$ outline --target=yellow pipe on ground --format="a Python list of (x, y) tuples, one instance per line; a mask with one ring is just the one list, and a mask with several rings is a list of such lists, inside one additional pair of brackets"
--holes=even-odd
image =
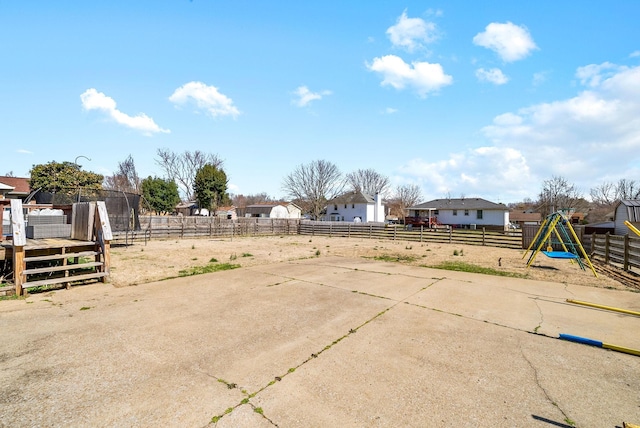
[(608, 344), (603, 342), (602, 345), (603, 348), (610, 349), (615, 351), (629, 354), (637, 356), (640, 356), (640, 350), (637, 350), (629, 348), (617, 346), (616, 345)]
[(581, 301), (570, 299), (566, 299), (566, 302), (591, 307), (608, 310), (622, 313), (636, 316), (640, 316), (640, 312), (623, 309), (608, 306), (592, 303)]

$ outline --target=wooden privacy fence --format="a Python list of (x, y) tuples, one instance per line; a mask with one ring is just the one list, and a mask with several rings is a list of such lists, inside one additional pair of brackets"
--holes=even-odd
[(620, 265), (625, 271), (629, 271), (633, 268), (640, 269), (640, 237), (635, 237), (627, 235), (622, 236), (616, 235), (612, 235), (608, 234), (591, 234), (591, 253), (596, 256), (602, 259), (605, 263), (610, 264)]
[(518, 249), (522, 249), (522, 236), (520, 232), (508, 232), (479, 230), (447, 229), (442, 228), (432, 229), (423, 227), (406, 230), (400, 227), (388, 227), (382, 223), (358, 223), (301, 221), (299, 231), (300, 235), (315, 235), (354, 238), (382, 239), (421, 242), (453, 243), (475, 245), (482, 245)]
[(141, 230), (137, 231), (119, 232), (114, 233), (115, 238), (119, 240), (161, 239), (217, 237), (252, 236), (265, 236), (298, 234), (299, 219), (255, 218), (221, 219), (217, 217), (175, 216), (150, 216), (148, 217), (140, 217)]

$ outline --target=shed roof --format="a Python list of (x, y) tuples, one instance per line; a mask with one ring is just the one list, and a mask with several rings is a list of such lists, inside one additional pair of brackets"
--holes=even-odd
[(623, 205), (626, 207), (628, 220), (631, 222), (640, 222), (640, 200), (638, 199), (631, 200), (625, 199), (627, 200), (622, 200), (617, 204), (615, 210), (614, 217), (615, 219), (615, 213), (617, 213), (619, 205)]
[(495, 210), (501, 210), (505, 211), (509, 209), (502, 203), (498, 204), (481, 198), (449, 198), (445, 199), (436, 199), (408, 208), (410, 210), (425, 210), (430, 208), (439, 210), (448, 209), (472, 209)]

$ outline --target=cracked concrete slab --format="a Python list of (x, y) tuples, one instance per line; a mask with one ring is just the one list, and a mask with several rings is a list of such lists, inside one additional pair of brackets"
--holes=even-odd
[(205, 426), (214, 419), (216, 426), (442, 426), (544, 426), (542, 421), (598, 427), (640, 421), (640, 358), (529, 333), (540, 324), (539, 332), (553, 333), (565, 329), (574, 334), (591, 334), (630, 345), (640, 340), (637, 318), (565, 304), (566, 296), (632, 309), (640, 306), (640, 294), (635, 293), (443, 271), (368, 260), (325, 257), (273, 264), (121, 288), (100, 284), (32, 296), (25, 301), (0, 301), (0, 426)]

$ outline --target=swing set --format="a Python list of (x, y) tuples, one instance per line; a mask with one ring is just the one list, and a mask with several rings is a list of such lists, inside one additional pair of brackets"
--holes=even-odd
[[(572, 263), (577, 262), (583, 271), (585, 268), (585, 262), (590, 268), (596, 278), (597, 276), (595, 269), (591, 263), (588, 256), (570, 223), (561, 212), (556, 212), (546, 217), (531, 243), (523, 255), (523, 259), (530, 250), (534, 249), (529, 258), (527, 264), (527, 269), (533, 262), (537, 254), (541, 252), (550, 258), (557, 259), (567, 259)], [(560, 246), (564, 251), (555, 251), (553, 245)]]

